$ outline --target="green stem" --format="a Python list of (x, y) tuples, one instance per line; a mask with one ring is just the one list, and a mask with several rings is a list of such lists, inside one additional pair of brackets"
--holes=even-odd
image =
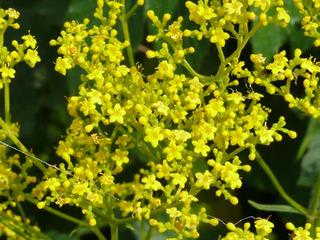
[(130, 45), (126, 48), (129, 61), (130, 66), (133, 67), (135, 66), (135, 62), (132, 48), (129, 31), (128, 27), (128, 23), (126, 13), (125, 0), (123, 0), (121, 1), (123, 5), (122, 10), (121, 19), (120, 17), (122, 29), (125, 41), (127, 41), (129, 44)]
[(22, 221), (25, 222), (26, 222), (26, 218), (27, 220), (25, 212), (20, 202), (17, 201), (16, 204), (20, 214), (22, 218)]
[[(46, 206), (43, 209), (48, 212), (55, 215), (68, 221), (76, 224), (82, 226), (86, 227), (90, 229), (95, 233), (99, 240), (106, 240), (106, 239), (100, 230), (96, 227), (92, 227), (87, 224), (89, 223), (87, 223), (69, 215), (61, 212), (53, 208)], [(28, 201), (33, 204), (36, 205), (37, 203), (33, 198), (29, 196), (25, 196), (27, 201)]]
[(24, 153), (28, 156), (29, 156), (29, 159), (44, 173), (46, 173), (47, 170), (45, 166), (39, 161), (34, 157), (30, 157), (34, 155), (20, 142), (20, 140), (11, 132), (10, 128), (6, 122), (5, 123), (1, 117), (0, 120), (0, 126), (6, 133), (6, 134), (13, 143)]
[(95, 227), (96, 228), (91, 228), (92, 230), (96, 235), (99, 240), (106, 240), (106, 238), (100, 230), (99, 228)]
[(10, 108), (10, 90), (9, 83), (7, 82), (5, 82), (4, 87), (4, 101), (5, 117), (5, 121), (8, 125), (9, 124), (11, 123)]
[[(236, 50), (229, 56), (225, 59), (225, 61), (221, 63), (217, 72), (214, 79), (220, 79), (220, 76), (222, 76), (224, 72), (227, 65), (228, 64), (235, 59), (238, 59), (240, 56), (242, 51), (250, 39), (256, 32), (261, 26), (261, 23), (257, 23), (243, 39), (238, 45)], [(218, 50), (219, 52), (219, 49)]]
[(318, 174), (316, 183), (315, 188), (314, 186), (315, 191), (311, 200), (309, 208), (309, 211), (311, 215), (316, 215), (318, 207), (319, 207), (320, 199), (320, 174)]
[[(43, 209), (57, 216), (66, 220), (82, 226), (89, 227), (87, 223), (71, 216), (61, 212), (57, 210), (47, 206), (46, 205)], [(25, 196), (26, 200), (31, 203), (35, 205), (37, 205), (37, 200), (36, 202), (33, 198), (29, 196)]]
[(264, 171), (266, 173), (276, 189), (285, 201), (294, 208), (298, 211), (302, 213), (306, 216), (310, 215), (309, 214), (306, 208), (305, 208), (288, 195), (286, 191), (283, 188), (276, 177), (275, 176), (272, 171), (269, 167), (265, 162), (257, 150), (256, 153), (256, 159), (259, 164)]
[(225, 62), (225, 58), (224, 53), (222, 49), (222, 47), (217, 44), (216, 43), (216, 47), (218, 51), (219, 58), (221, 63), (224, 63)]
[(316, 184), (314, 188), (314, 193), (310, 202), (309, 211), (309, 215), (307, 221), (311, 223), (312, 224), (312, 228), (311, 230), (312, 236), (315, 236), (316, 232), (318, 217), (316, 217), (318, 210), (318, 209), (320, 202), (320, 174), (318, 174)]
[(235, 58), (239, 58), (241, 54), (242, 51), (247, 44), (251, 37), (256, 33), (259, 28), (261, 28), (262, 24), (260, 22), (256, 24), (243, 39), (239, 45), (238, 45), (236, 50), (228, 57), (227, 57), (226, 61), (225, 66), (233, 59)]
[(240, 147), (236, 149), (229, 154), (227, 155), (226, 159), (222, 160), (225, 162), (228, 161), (234, 157), (234, 156), (238, 155), (238, 154), (248, 148), (246, 147)]
[(140, 239), (145, 239), (145, 226), (144, 221), (141, 221), (140, 232)]
[(145, 240), (149, 240), (152, 239), (153, 231), (153, 229), (150, 225), (147, 233), (145, 237)]
[(118, 226), (117, 224), (113, 224), (109, 227), (111, 227), (111, 240), (118, 240)]
[(139, 6), (137, 2), (136, 2), (132, 8), (127, 12), (126, 17), (127, 22), (129, 19), (134, 13)]
[(211, 81), (214, 79), (212, 76), (208, 76), (202, 75), (195, 71), (192, 67), (187, 61), (187, 60), (183, 59), (185, 60), (182, 63), (182, 67), (183, 65), (192, 76), (197, 77), (201, 80), (206, 81), (204, 82)]

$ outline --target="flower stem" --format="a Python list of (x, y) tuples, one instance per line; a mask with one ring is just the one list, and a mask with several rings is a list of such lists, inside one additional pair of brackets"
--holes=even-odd
[(137, 1), (132, 8), (131, 6), (131, 8), (126, 14), (126, 20), (130, 20), (128, 19), (132, 16), (139, 6), (139, 5)]
[(129, 61), (130, 66), (133, 67), (135, 66), (135, 62), (132, 48), (129, 31), (128, 27), (128, 23), (127, 19), (125, 3), (127, 1), (123, 0), (122, 1), (122, 5), (123, 3), (121, 18), (120, 17), (122, 29), (124, 38), (129, 44), (129, 45), (126, 50), (127, 50), (127, 53)]
[(45, 174), (47, 170), (45, 166), (39, 161), (34, 157), (30, 157), (34, 155), (30, 152), (29, 151), (14, 134), (14, 133), (11, 132), (10, 128), (6, 122), (1, 118), (0, 119), (0, 126), (6, 133), (6, 134), (9, 138), (22, 152), (26, 154), (33, 163)]
[(202, 75), (195, 71), (192, 67), (187, 61), (188, 60), (184, 60), (182, 63), (182, 67), (183, 65), (192, 76), (197, 77), (201, 80), (203, 80), (205, 82), (212, 81), (214, 79), (213, 76), (208, 76)]
[[(59, 211), (55, 209), (48, 206), (45, 206), (43, 209), (48, 212), (66, 220), (73, 223), (86, 227), (90, 229), (95, 233), (99, 240), (106, 240), (106, 239), (100, 230), (96, 227), (91, 227), (85, 222), (69, 215)], [(26, 196), (26, 200), (35, 205), (37, 204), (37, 203), (32, 197), (28, 196)]]
[[(43, 209), (57, 216), (66, 220), (82, 226), (88, 227), (88, 224), (85, 222), (71, 216), (61, 212), (53, 208), (46, 206)], [(33, 199), (33, 198), (29, 196), (25, 196), (27, 201), (35, 205), (37, 204), (37, 201)]]
[(111, 227), (111, 240), (118, 240), (118, 226), (117, 224), (113, 224), (109, 227)]
[(8, 125), (9, 124), (11, 123), (10, 108), (10, 89), (9, 84), (7, 81), (4, 85), (4, 101), (5, 117), (5, 121)]
[(257, 150), (256, 153), (256, 159), (259, 164), (264, 171), (266, 173), (276, 189), (285, 201), (294, 208), (298, 211), (302, 213), (306, 216), (308, 216), (309, 215), (308, 210), (301, 205), (288, 195), (286, 191), (283, 188), (276, 177), (275, 176), (272, 171), (269, 167), (265, 162)]
[(314, 188), (314, 192), (312, 198), (310, 202), (309, 211), (309, 215), (307, 219), (307, 221), (311, 223), (312, 225), (311, 233), (314, 238), (316, 233), (317, 222), (319, 217), (316, 217), (318, 210), (318, 209), (320, 202), (320, 174), (318, 174), (316, 184)]
[(25, 212), (20, 202), (16, 201), (18, 202), (16, 202), (18, 210), (22, 218), (23, 222), (27, 222), (25, 221), (27, 220)]

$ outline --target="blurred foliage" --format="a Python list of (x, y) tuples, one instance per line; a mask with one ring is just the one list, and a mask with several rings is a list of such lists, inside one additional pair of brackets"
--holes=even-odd
[[(21, 12), (20, 22), (23, 34), (30, 30), (38, 40), (40, 53), (42, 61), (35, 69), (31, 70), (21, 65), (17, 72), (17, 77), (12, 86), (12, 99), (13, 119), (21, 124), (22, 141), (44, 160), (49, 161), (58, 161), (54, 151), (57, 142), (64, 134), (70, 120), (66, 111), (66, 97), (76, 92), (80, 73), (75, 71), (64, 78), (54, 71), (55, 49), (49, 46), (49, 40), (57, 37), (65, 20), (76, 19), (80, 20), (91, 15), (95, 7), (95, 0), (1, 0), (1, 8), (14, 8)], [(282, 143), (261, 150), (275, 174), (288, 192), (300, 202), (307, 203), (310, 190), (320, 169), (320, 124), (311, 121), (306, 132), (308, 119), (290, 110), (279, 99), (266, 97), (266, 103), (273, 107), (273, 112), (275, 119), (281, 113), (286, 115), (289, 127), (297, 130), (300, 140), (293, 141), (288, 139)], [(199, 197), (208, 205), (209, 213), (224, 220), (236, 222), (242, 217), (251, 216), (270, 216), (271, 220), (283, 226), (283, 219), (287, 219), (287, 214), (263, 212), (256, 210), (247, 203), (248, 199), (261, 203), (283, 204), (268, 179), (256, 163), (252, 172), (245, 176), (245, 185), (239, 193), (241, 203), (236, 207), (232, 206), (224, 201), (214, 198), (213, 193), (203, 194)], [(292, 17), (291, 25), (286, 29), (271, 25), (259, 31), (251, 41), (251, 51), (263, 53), (270, 61), (272, 55), (281, 49), (285, 49), (291, 53), (297, 47), (316, 56), (315, 50), (312, 46), (312, 40), (302, 34), (299, 22), (301, 18), (293, 6), (292, 0), (286, 0), (286, 5), (290, 10)], [(153, 31), (153, 27), (146, 20), (146, 10), (153, 9), (160, 16), (169, 11), (174, 16), (180, 15), (187, 16), (183, 0), (146, 0), (145, 7), (137, 12), (130, 21), (130, 31), (137, 59), (143, 64), (145, 72), (151, 72), (153, 66), (152, 61), (145, 62), (144, 49), (153, 48), (143, 40), (147, 33)], [(68, 224), (47, 214), (37, 217), (31, 208), (29, 212), (48, 233), (54, 239), (94, 239), (86, 231), (79, 229), (74, 229), (74, 225)], [(189, 60), (197, 70), (206, 74), (215, 72), (217, 64), (216, 50), (209, 47), (208, 42), (198, 42), (190, 40), (184, 44), (196, 47), (196, 54), (190, 55)], [(121, 230), (120, 239), (135, 239), (135, 231), (142, 227), (141, 223)], [(201, 239), (212, 239), (211, 236), (218, 236), (220, 229), (208, 229), (204, 227), (201, 231)], [(277, 239), (287, 238), (286, 234), (279, 231)], [(299, 179), (299, 186), (291, 179)], [(302, 168), (300, 176), (300, 159), (302, 159)], [(296, 158), (301, 140), (302, 145)], [(0, 96), (0, 106), (2, 106), (2, 96)], [(244, 54), (243, 58), (247, 59), (248, 55)], [(161, 240), (161, 236), (153, 238)], [(9, 31), (8, 35), (13, 34), (17, 34)], [(133, 4), (130, 0), (127, 5)], [(185, 22), (186, 26), (191, 23)]]

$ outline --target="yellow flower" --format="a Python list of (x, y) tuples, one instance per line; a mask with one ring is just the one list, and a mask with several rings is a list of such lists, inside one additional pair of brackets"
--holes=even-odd
[[(295, 227), (291, 222), (287, 222), (289, 223), (286, 223), (286, 228), (291, 231), (292, 231), (294, 236), (293, 239), (294, 240), (312, 240), (314, 239), (310, 237), (310, 230), (312, 226), (310, 223), (305, 224), (305, 227)], [(316, 239), (318, 239), (317, 237)]]
[(255, 221), (255, 227), (257, 232), (259, 236), (264, 237), (270, 234), (271, 233), (274, 226), (274, 224), (266, 219), (265, 219), (260, 218)]
[(178, 185), (182, 188), (184, 188), (187, 181), (188, 180), (186, 176), (182, 174), (177, 173), (173, 173), (169, 175), (173, 178), (172, 180), (172, 184), (174, 185)]
[(72, 194), (76, 194), (80, 196), (83, 196), (87, 191), (88, 193), (88, 182), (80, 183), (81, 182), (76, 182), (73, 187)]
[(268, 145), (272, 142), (274, 141), (273, 134), (274, 136), (274, 131), (266, 128), (264, 127), (261, 128), (257, 130), (256, 129), (256, 133), (259, 137), (261, 143), (267, 145)]
[(163, 164), (158, 164), (156, 165), (157, 173), (157, 178), (162, 179), (160, 178), (164, 178), (167, 179), (169, 176), (171, 168), (168, 164), (166, 160), (165, 160), (161, 163)]
[(231, 36), (228, 33), (224, 32), (222, 28), (220, 27), (216, 27), (218, 28), (213, 28), (211, 31), (211, 35), (210, 42), (215, 43), (221, 47), (224, 47), (225, 45), (225, 41)]
[(204, 24), (205, 22), (210, 20), (217, 16), (215, 12), (214, 13), (214, 8), (210, 7), (206, 4), (208, 2), (206, 1), (204, 2), (199, 0), (198, 5), (190, 1), (187, 1), (185, 5), (188, 8), (189, 12), (189, 19), (200, 25), (200, 24)]
[(176, 218), (181, 216), (182, 215), (181, 211), (180, 211), (175, 207), (171, 207), (173, 208), (168, 208), (167, 207), (166, 212), (170, 217), (171, 218)]
[(20, 13), (14, 9), (12, 8), (10, 8), (6, 10), (6, 14), (10, 17), (8, 18), (17, 19), (18, 19), (20, 15)]
[(37, 50), (29, 49), (28, 48), (27, 52), (24, 57), (25, 62), (31, 67), (34, 67), (36, 63), (41, 61), (40, 56), (39, 58), (38, 52)]
[(179, 145), (178, 145), (174, 142), (170, 142), (168, 146), (165, 148), (164, 148), (163, 152), (167, 154), (167, 157), (166, 157), (168, 161), (171, 161), (175, 159), (182, 159), (182, 153), (181, 153), (184, 148), (183, 146)]
[(209, 146), (205, 144), (204, 140), (200, 139), (201, 140), (193, 141), (192, 142), (193, 146), (194, 144), (194, 152), (199, 153), (201, 153), (202, 156), (205, 157), (207, 156), (209, 151), (210, 151), (210, 147)]
[(116, 149), (115, 153), (112, 157), (112, 161), (113, 160), (115, 161), (117, 166), (121, 167), (124, 163), (128, 163), (129, 162), (129, 158), (127, 157), (128, 155), (128, 151), (120, 150), (121, 149)]
[(174, 65), (171, 64), (166, 61), (163, 61), (159, 63), (158, 67), (158, 71), (157, 71), (159, 79), (169, 78), (170, 79), (174, 77), (174, 72), (175, 68)]
[(242, 131), (244, 130), (240, 127), (237, 127), (236, 130), (230, 132), (230, 134), (231, 142), (230, 140), (231, 145), (238, 145), (242, 147), (245, 145), (245, 142), (249, 136), (250, 136), (248, 132)]
[(13, 78), (15, 77), (15, 73), (16, 71), (12, 68), (5, 67), (1, 67), (0, 70), (2, 78), (6, 79), (7, 78)]
[(110, 121), (111, 123), (116, 122), (120, 123), (121, 125), (124, 121), (124, 118), (123, 118), (126, 114), (125, 108), (124, 110), (118, 102), (114, 107), (112, 110), (112, 108), (108, 109), (108, 113), (110, 114)]
[(55, 70), (63, 75), (66, 75), (66, 72), (67, 70), (72, 68), (71, 61), (70, 59), (66, 58), (58, 57), (56, 61)]
[(36, 47), (37, 42), (36, 40), (32, 35), (28, 34), (29, 35), (25, 35), (21, 37), (24, 41), (25, 48), (26, 46), (27, 48), (30, 47), (33, 49)]
[(164, 134), (162, 132), (162, 128), (160, 127), (157, 127), (153, 128), (148, 128), (145, 130), (146, 136), (145, 135), (144, 139), (146, 142), (150, 142), (153, 147), (156, 148), (158, 145), (159, 141), (162, 141), (164, 138)]
[(211, 173), (207, 170), (203, 173), (199, 173), (201, 172), (196, 173), (195, 175), (197, 179), (195, 186), (199, 188), (203, 188), (209, 190), (211, 185), (214, 181), (214, 178)]
[(290, 21), (290, 17), (289, 15), (284, 8), (280, 7), (278, 7), (276, 8), (277, 14), (277, 20), (282, 24), (280, 25), (284, 27), (288, 25)]
[(144, 184), (144, 188), (150, 190), (157, 191), (163, 188), (162, 187), (162, 186), (160, 182), (156, 180), (156, 176), (153, 174), (142, 178), (142, 180), (141, 180)]

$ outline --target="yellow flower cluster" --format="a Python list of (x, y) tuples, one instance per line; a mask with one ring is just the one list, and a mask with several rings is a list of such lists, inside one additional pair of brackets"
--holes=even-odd
[(320, 23), (319, 13), (320, 7), (320, 1), (318, 0), (307, 1), (305, 0), (295, 0), (292, 2), (294, 2), (296, 6), (300, 13), (303, 17), (301, 24), (305, 34), (307, 36), (314, 38), (314, 44), (317, 48), (318, 47), (320, 46), (320, 33), (319, 29)]
[[(199, 224), (204, 223), (217, 226), (218, 220), (209, 216), (204, 208), (194, 211), (199, 192), (209, 190), (235, 205), (239, 202), (233, 191), (242, 187), (241, 171), (248, 172), (252, 169), (238, 154), (246, 150), (249, 160), (256, 160), (256, 146), (270, 144), (283, 139), (283, 133), (294, 139), (297, 133), (286, 128), (286, 119), (282, 116), (273, 124), (268, 120), (271, 112), (262, 102), (264, 95), (254, 90), (256, 85), (265, 87), (268, 94), (279, 94), (289, 103), (289, 107), (295, 107), (315, 118), (320, 116), (318, 81), (320, 68), (318, 63), (310, 58), (302, 58), (300, 49), (295, 50), (294, 59), (288, 59), (284, 51), (275, 55), (273, 61), (267, 64), (261, 54), (252, 54), (250, 58), (253, 64), (252, 71), (247, 68), (245, 62), (239, 60), (241, 53), (249, 40), (258, 29), (272, 22), (284, 27), (289, 23), (290, 17), (284, 8), (283, 0), (210, 0), (186, 1), (185, 5), (189, 12), (189, 20), (194, 22), (195, 29), (183, 29), (183, 17), (172, 20), (171, 14), (164, 14), (161, 19), (150, 9), (146, 14), (158, 31), (146, 37), (148, 42), (162, 41), (161, 48), (147, 51), (146, 56), (158, 60), (154, 72), (145, 76), (142, 70), (132, 62), (130, 39), (127, 34), (125, 1), (113, 0), (98, 0), (94, 15), (98, 22), (97, 26), (86, 19), (81, 22), (74, 21), (66, 22), (60, 36), (49, 44), (57, 47), (59, 56), (55, 64), (55, 70), (65, 76), (71, 68), (80, 68), (82, 72), (78, 93), (68, 98), (68, 112), (73, 119), (64, 139), (60, 141), (56, 152), (65, 162), (47, 170), (42, 180), (34, 185), (37, 179), (27, 175), (27, 170), (31, 165), (30, 161), (20, 162), (17, 155), (8, 158), (4, 146), (0, 146), (0, 194), (5, 197), (0, 206), (0, 218), (12, 204), (24, 200), (24, 191), (29, 184), (33, 184), (30, 196), (34, 198), (39, 209), (47, 208), (53, 203), (60, 207), (67, 205), (79, 207), (85, 216), (89, 227), (94, 227), (98, 224), (111, 226), (136, 220), (146, 220), (161, 233), (168, 231), (176, 233), (174, 239), (199, 238)], [(36, 40), (30, 35), (24, 35), (21, 43), (11, 42), (15, 50), (11, 51), (1, 45), (0, 52), (0, 86), (8, 84), (15, 74), (14, 65), (23, 60), (32, 67), (40, 60), (36, 48)], [(196, 51), (195, 47), (185, 47), (185, 38), (209, 41), (217, 48), (220, 64), (216, 73), (206, 76), (196, 72), (188, 62), (186, 56)], [(274, 225), (266, 219), (255, 219), (255, 233), (251, 232), (249, 223), (245, 223), (243, 229), (231, 224), (226, 224), (230, 231), (222, 240), (254, 239), (266, 240)], [(9, 26), (19, 28), (14, 21), (19, 14), (14, 10), (0, 10), (0, 34)], [(0, 141), (5, 140), (9, 131), (12, 138), (18, 135), (15, 125), (10, 125), (12, 129), (0, 129)], [(288, 228), (296, 237), (309, 230), (309, 224), (304, 230), (289, 224)], [(304, 96), (295, 96), (294, 89), (297, 82), (302, 82), (305, 92)], [(227, 57), (224, 48), (230, 40), (236, 45), (235, 50)], [(142, 167), (131, 175), (130, 168), (133, 163)], [(122, 23), (123, 37), (118, 33), (117, 22)], [(142, 6), (144, 1), (138, 0), (134, 7)], [(247, 92), (237, 86), (248, 85)], [(122, 176), (128, 174), (133, 178), (124, 180)], [(126, 60), (125, 51), (130, 55)], [(131, 66), (124, 64), (127, 59)], [(253, 21), (258, 23), (251, 28)], [(9, 228), (0, 224), (0, 228)]]
[[(254, 65), (255, 71), (250, 71), (244, 67), (244, 63), (240, 62), (237, 69), (235, 69), (233, 73), (237, 78), (247, 78), (247, 80), (250, 85), (255, 84), (265, 87), (266, 91), (272, 95), (277, 94), (283, 96), (290, 108), (296, 108), (314, 118), (318, 118), (320, 115), (320, 102), (319, 81), (320, 69), (319, 62), (312, 58), (305, 58), (301, 57), (302, 53), (300, 49), (296, 49), (294, 53), (294, 58), (289, 60), (286, 56), (286, 52), (282, 51), (274, 56), (274, 58), (272, 62), (268, 64), (265, 63), (265, 58), (260, 54), (252, 54), (250, 58)], [(301, 86), (303, 84), (304, 94), (296, 96), (297, 88)], [(291, 132), (287, 132), (290, 136), (294, 137), (295, 133)]]
[(0, 9), (0, 57), (0, 72), (1, 76), (0, 81), (0, 89), (2, 89), (4, 84), (9, 83), (15, 77), (15, 73), (14, 66), (18, 63), (22, 61), (26, 62), (30, 67), (34, 67), (37, 62), (40, 62), (40, 58), (36, 49), (36, 45), (37, 43), (34, 37), (30, 34), (22, 36), (21, 38), (23, 42), (19, 44), (17, 40), (12, 41), (12, 46), (16, 49), (9, 51), (7, 47), (3, 45), (5, 32), (9, 26), (17, 30), (20, 26), (15, 21), (19, 16), (19, 12), (13, 9), (8, 9), (6, 10)]
[[(0, 204), (0, 233), (2, 237), (3, 233), (9, 239), (27, 239), (27, 237), (35, 239), (39, 237), (40, 231), (39, 229), (30, 225), (30, 219), (22, 219), (22, 217), (13, 213), (13, 209), (20, 207), (20, 203), (25, 200), (24, 193), (27, 189), (37, 181), (36, 177), (29, 175), (27, 171), (33, 166), (30, 160), (23, 161), (18, 154), (10, 155), (7, 145), (0, 145), (0, 195), (1, 199)], [(19, 29), (19, 24), (15, 22), (19, 16), (19, 12), (13, 9), (0, 9), (0, 89), (5, 88), (5, 101), (9, 100), (8, 87), (11, 81), (15, 76), (15, 70), (14, 68), (16, 64), (23, 61), (33, 68), (36, 63), (40, 61), (36, 47), (37, 42), (33, 36), (29, 34), (21, 37), (22, 41), (20, 44), (16, 39), (11, 42), (14, 50), (10, 51), (4, 44), (4, 37), (7, 29), (11, 27), (15, 29)], [(0, 140), (2, 143), (10, 139), (17, 139), (19, 132), (19, 128), (17, 124), (10, 122), (10, 118), (6, 118), (6, 122), (0, 118), (1, 129), (0, 130)], [(25, 229), (24, 231), (20, 229)]]
[(309, 223), (305, 224), (305, 226), (303, 227), (296, 227), (290, 222), (286, 224), (286, 228), (292, 232), (290, 235), (292, 240), (319, 240), (320, 238), (320, 228), (318, 227), (316, 227), (316, 234), (314, 238), (311, 237), (311, 231), (312, 225)]
[(239, 227), (236, 227), (235, 224), (231, 223), (227, 223), (227, 227), (230, 231), (226, 236), (221, 239), (222, 240), (269, 240), (268, 236), (269, 236), (272, 231), (274, 224), (267, 219), (257, 218), (254, 223), (255, 231), (256, 233), (250, 231), (251, 224), (247, 221), (244, 225), (243, 228)]
[[(233, 37), (237, 39), (241, 38), (241, 34), (244, 31), (248, 31), (248, 22), (256, 19), (257, 17), (262, 25), (266, 25), (271, 22), (274, 22), (284, 27), (289, 23), (290, 17), (283, 7), (284, 3), (282, 0), (278, 1), (266, 0), (252, 0), (248, 1), (236, 0), (210, 1), (206, 0), (200, 0), (195, 3), (191, 1), (186, 1), (186, 6), (190, 12), (189, 19), (199, 25), (199, 29), (191, 31), (187, 30), (183, 33), (188, 36), (195, 36), (199, 39), (206, 38), (210, 40), (210, 42), (215, 44), (219, 47), (224, 47), (227, 40)], [(275, 7), (276, 11), (275, 15), (271, 15), (270, 12), (271, 7)], [(245, 27), (240, 31), (236, 30), (235, 25), (240, 23), (240, 27)]]
[[(274, 224), (267, 219), (258, 218), (254, 221), (254, 225), (256, 233), (250, 231), (251, 224), (247, 222), (244, 224), (243, 228), (237, 227), (232, 223), (227, 223), (226, 226), (230, 231), (225, 237), (221, 238), (221, 240), (267, 240), (272, 239), (271, 234), (274, 227)], [(320, 240), (320, 228), (316, 227), (315, 237), (311, 237), (311, 230), (312, 226), (309, 222), (303, 227), (295, 227), (293, 223), (289, 222), (286, 225), (287, 230), (291, 232), (289, 235), (291, 240)]]
[[(232, 80), (233, 75), (241, 74), (232, 70), (234, 59), (214, 76), (206, 77), (196, 73), (187, 62), (185, 56), (194, 52), (194, 48), (184, 48), (184, 37), (196, 37), (200, 40), (204, 37), (219, 47), (223, 47), (231, 35), (235, 35), (236, 29), (232, 26), (236, 23), (241, 23), (241, 29), (237, 36), (247, 37), (249, 22), (255, 19), (255, 13), (250, 10), (254, 5), (261, 12), (260, 19), (274, 6), (279, 7), (276, 17), (269, 16), (265, 21), (272, 21), (276, 19), (287, 22), (281, 2), (243, 1), (225, 1), (223, 5), (214, 1), (185, 2), (190, 12), (190, 19), (201, 26), (196, 30), (182, 30), (182, 16), (170, 23), (171, 15), (165, 13), (161, 20), (150, 10), (147, 15), (158, 30), (156, 34), (147, 36), (147, 41), (152, 42), (160, 39), (164, 41), (160, 50), (147, 51), (147, 57), (160, 59), (154, 73), (145, 77), (136, 66), (129, 67), (123, 64), (124, 56), (122, 52), (131, 45), (128, 40), (120, 41), (115, 26), (124, 10), (124, 6), (117, 1), (98, 1), (94, 16), (100, 20), (100, 24), (89, 27), (89, 20), (85, 19), (82, 23), (74, 21), (65, 23), (65, 28), (57, 40), (51, 40), (51, 45), (58, 46), (58, 52), (61, 56), (56, 60), (56, 70), (65, 76), (68, 70), (77, 66), (83, 70), (78, 95), (70, 97), (68, 103), (68, 111), (74, 119), (64, 140), (59, 143), (57, 154), (63, 158), (67, 164), (60, 164), (61, 174), (45, 179), (33, 190), (33, 195), (40, 200), (38, 207), (41, 208), (54, 202), (60, 206), (67, 205), (79, 206), (91, 225), (95, 225), (100, 216), (108, 216), (106, 221), (112, 222), (114, 212), (120, 211), (123, 218), (146, 219), (161, 232), (174, 231), (179, 239), (187, 237), (195, 238), (199, 237), (198, 226), (201, 222), (217, 225), (217, 221), (207, 216), (205, 209), (197, 213), (193, 212), (192, 207), (198, 200), (196, 195), (203, 190), (214, 189), (216, 196), (222, 196), (233, 204), (237, 204), (238, 200), (232, 191), (242, 186), (240, 171), (250, 171), (250, 166), (242, 163), (238, 155), (242, 150), (249, 149), (249, 159), (255, 160), (255, 148), (257, 144), (268, 145), (273, 142), (282, 140), (282, 133), (287, 133), (294, 139), (295, 132), (285, 129), (285, 117), (280, 117), (278, 122), (272, 124), (268, 123), (268, 117), (271, 111), (260, 103), (263, 95), (251, 91), (245, 94), (234, 89), (239, 84), (239, 80)], [(135, 161), (146, 162), (145, 167), (136, 173), (132, 182), (116, 182), (118, 173), (125, 172)], [(179, 73), (177, 69), (179, 65), (185, 67), (190, 74)], [(199, 161), (203, 163), (205, 170), (194, 170)], [(105, 17), (103, 14), (104, 3), (108, 6), (109, 11)], [(154, 212), (162, 212), (168, 217), (164, 219)], [(242, 50), (240, 45), (237, 54)]]
[(43, 234), (42, 234), (39, 227), (30, 225), (30, 219), (22, 219), (22, 217), (13, 213), (11, 210), (8, 210), (4, 212), (1, 212), (0, 219), (0, 236), (1, 236), (5, 235), (7, 240), (15, 240), (36, 239), (49, 239)]

